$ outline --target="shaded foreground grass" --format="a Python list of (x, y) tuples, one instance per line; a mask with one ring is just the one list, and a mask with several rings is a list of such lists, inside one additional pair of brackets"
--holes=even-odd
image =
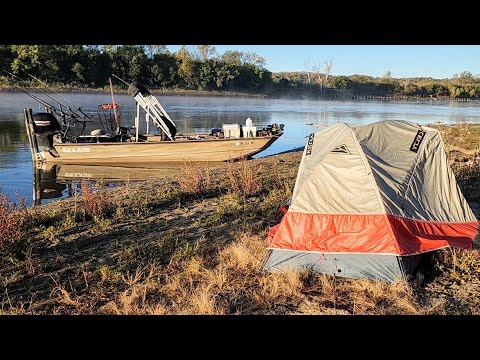
[[(478, 250), (448, 250), (440, 253), (432, 279), (423, 284), (401, 281), (388, 284), (373, 281), (344, 279), (305, 271), (293, 271), (268, 274), (261, 270), (267, 244), (266, 236), (269, 228), (280, 220), (279, 206), (291, 195), (301, 153), (289, 153), (268, 158), (221, 165), (206, 170), (188, 162), (175, 180), (158, 180), (107, 190), (94, 190), (89, 183), (82, 183), (82, 195), (31, 209), (17, 209), (8, 215), (28, 220), (20, 224), (17, 241), (4, 241), (0, 261), (0, 311), (5, 314), (478, 314), (480, 310), (480, 258)], [(474, 189), (465, 196), (477, 210)]]

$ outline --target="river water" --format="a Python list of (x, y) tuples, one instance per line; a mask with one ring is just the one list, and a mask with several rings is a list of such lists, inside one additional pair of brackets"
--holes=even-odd
[[(318, 130), (320, 126), (328, 126), (340, 122), (356, 125), (366, 124), (377, 121), (392, 119), (406, 120), (421, 124), (437, 123), (450, 124), (463, 122), (480, 123), (480, 102), (462, 102), (429, 100), (416, 102), (329, 101), (281, 99), (266, 99), (231, 97), (159, 96), (159, 100), (176, 124), (179, 133), (208, 132), (215, 127), (221, 127), (222, 123), (244, 123), (249, 116), (255, 124), (267, 124), (274, 123), (285, 124), (285, 134), (270, 147), (254, 157), (261, 157), (305, 146), (307, 135)], [(88, 167), (65, 168), (61, 170), (53, 168), (35, 169), (32, 163), (24, 122), (23, 109), (29, 107), (36, 111), (45, 111), (35, 100), (22, 93), (0, 93), (0, 184), (3, 192), (13, 199), (20, 195), (30, 206), (37, 198), (37, 203), (44, 203), (60, 198), (69, 196), (76, 179), (83, 177), (95, 179), (100, 178), (114, 178), (127, 175), (129, 180), (139, 180), (147, 173), (149, 178), (157, 174), (159, 178), (176, 170), (171, 168), (143, 171), (139, 169), (131, 170), (122, 168), (120, 163), (118, 168)], [(68, 104), (65, 98), (71, 103), (81, 107), (86, 113), (97, 114), (97, 105), (111, 101), (109, 94), (89, 94), (65, 93), (62, 97), (50, 94), (59, 101)], [(114, 100), (122, 105), (121, 124), (125, 126), (133, 125), (135, 100), (127, 95), (117, 95)], [(42, 94), (35, 94), (51, 103), (55, 103)], [(43, 184), (39, 191), (38, 185), (39, 181)], [(69, 174), (74, 182), (68, 181)]]

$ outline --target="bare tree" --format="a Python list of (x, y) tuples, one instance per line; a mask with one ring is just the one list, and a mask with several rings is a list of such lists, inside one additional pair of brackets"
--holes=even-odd
[(211, 45), (196, 45), (195, 47), (195, 51), (194, 53), (196, 58), (201, 61), (204, 62), (210, 58), (216, 55), (216, 50), (215, 46)]
[(409, 85), (410, 85), (411, 81), (411, 79), (409, 78), (404, 78), (403, 80), (402, 78), (402, 82), (404, 89), (404, 93), (406, 93)]
[(308, 57), (304, 62), (304, 64), (307, 76), (307, 83), (310, 84), (311, 84), (311, 76), (310, 69), (311, 71), (310, 64), (310, 60)]
[(243, 53), (242, 54), (242, 62), (245, 64), (251, 64), (255, 65), (259, 67), (265, 67), (267, 63), (265, 58), (253, 52), (245, 52)]
[(329, 60), (325, 60), (323, 64), (323, 71), (325, 80), (325, 84), (329, 83), (328, 82), (328, 79), (332, 72), (334, 66), (334, 62), (333, 59), (327, 59)]
[(334, 66), (334, 62), (333, 59), (328, 59), (323, 62), (323, 64), (319, 62), (318, 64), (312, 66), (311, 68), (313, 72), (314, 76), (315, 74), (316, 76), (322, 92), (324, 90), (322, 89), (328, 85), (328, 81), (331, 74)]
[(322, 67), (319, 62), (319, 64), (313, 65), (311, 68), (314, 75), (316, 75), (318, 83), (320, 84), (320, 91), (323, 91), (323, 83), (324, 79), (322, 77)]

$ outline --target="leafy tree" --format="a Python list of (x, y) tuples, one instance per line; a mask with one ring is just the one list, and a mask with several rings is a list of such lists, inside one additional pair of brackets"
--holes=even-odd
[(467, 71), (463, 71), (463, 72), (455, 74), (453, 77), (455, 79), (462, 85), (475, 82), (477, 79), (471, 72)]
[(174, 57), (169, 54), (161, 54), (153, 55), (152, 64), (150, 69), (151, 73), (151, 81), (152, 85), (156, 86), (160, 86), (164, 88), (171, 87), (175, 86), (179, 80), (177, 74), (178, 70), (178, 66), (176, 61)]
[(215, 58), (215, 47), (211, 45), (200, 45), (193, 47), (193, 55), (185, 45), (172, 55), (164, 45), (0, 45), (0, 69), (10, 70), (26, 78), (26, 72), (50, 83), (67, 84), (78, 86), (103, 87), (108, 83), (108, 78), (113, 73), (128, 81), (139, 80), (150, 86), (166, 88), (180, 87), (189, 89), (234, 90), (269, 93), (273, 91), (299, 95), (307, 93), (311, 95), (329, 96), (338, 92), (347, 92), (354, 95), (375, 96), (393, 96), (397, 95), (431, 97), (473, 98), (478, 99), (480, 95), (480, 78), (468, 71), (457, 73), (451, 79), (413, 78), (394, 79), (389, 70), (381, 77), (376, 78), (364, 75), (332, 76), (333, 60), (329, 60), (314, 66), (306, 65), (307, 71), (272, 73), (266, 69), (266, 62), (264, 58), (252, 52), (229, 50)]
[(231, 64), (223, 62), (216, 62), (214, 67), (215, 71), (214, 78), (215, 76), (215, 84), (218, 89), (222, 89), (226, 88), (230, 81), (240, 74), (237, 68)]
[(77, 62), (72, 66), (72, 70), (75, 75), (77, 79), (80, 83), (85, 81), (85, 79), (84, 75), (85, 69), (83, 65), (81, 63)]
[(39, 56), (40, 52), (40, 45), (12, 45), (11, 48), (14, 58), (12, 62), (11, 67), (12, 71), (17, 74), (24, 71), (28, 71), (33, 68), (34, 68), (40, 64)]
[(255, 53), (251, 52), (246, 52), (242, 54), (242, 64), (246, 65), (247, 64), (256, 65), (254, 66), (260, 67), (262, 68), (266, 66), (266, 59), (259, 55)]
[(348, 89), (351, 82), (351, 80), (346, 76), (337, 76), (331, 81), (331, 85), (333, 89), (335, 89), (339, 91), (345, 91)]
[(214, 64), (211, 60), (207, 60), (200, 65), (198, 85), (198, 90), (205, 90), (214, 88), (215, 86), (214, 76), (215, 72)]
[(177, 59), (178, 73), (180, 78), (187, 87), (190, 86), (190, 87), (195, 83), (194, 78), (194, 61), (192, 56), (184, 44), (175, 54), (175, 58)]
[(112, 51), (107, 52), (109, 53), (111, 61), (111, 68), (114, 73), (127, 81), (135, 81), (146, 82), (148, 73), (147, 65), (148, 63), (148, 59), (141, 46), (137, 45), (123, 45)]

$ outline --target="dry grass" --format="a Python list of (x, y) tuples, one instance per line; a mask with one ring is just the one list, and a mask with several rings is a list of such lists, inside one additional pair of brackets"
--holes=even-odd
[(432, 126), (440, 130), (440, 131), (445, 143), (447, 151), (454, 150), (459, 150), (470, 155), (475, 151), (480, 151), (480, 138), (478, 135), (480, 131), (480, 125), (476, 124), (471, 124), (467, 125), (442, 125)]
[(81, 195), (83, 202), (86, 215), (93, 217), (98, 217), (106, 215), (111, 209), (111, 205), (108, 199), (106, 191), (98, 191), (94, 192), (91, 184), (86, 180), (82, 178), (80, 184), (81, 191)]
[(479, 201), (480, 199), (480, 161), (477, 161), (477, 158), (480, 159), (480, 152), (476, 153), (470, 158), (465, 162), (455, 162), (452, 164), (452, 168), (455, 174), (458, 183), (466, 199), (470, 200)]
[[(388, 284), (380, 282), (339, 278), (307, 271), (291, 271), (266, 273), (261, 269), (267, 244), (266, 235), (268, 228), (280, 220), (279, 206), (291, 195), (300, 154), (292, 154), (276, 158), (227, 164), (222, 176), (200, 172), (191, 163), (190, 183), (179, 189), (180, 180), (134, 184), (110, 191), (104, 201), (107, 205), (98, 205), (98, 192), (82, 189), (82, 195), (32, 210), (33, 218), (42, 220), (29, 233), (30, 242), (27, 247), (15, 252), (3, 250), (0, 260), (0, 286), (6, 290), (0, 297), (1, 312), (11, 314), (282, 314), (435, 314), (478, 313), (480, 308), (479, 274), (480, 262), (478, 251), (445, 251), (439, 260), (434, 280), (421, 287), (403, 280)], [(87, 216), (75, 216), (83, 211)], [(182, 173), (179, 178), (188, 178)]]
[[(189, 257), (178, 258), (165, 268), (157, 267), (149, 267), (138, 270), (122, 279), (128, 287), (114, 300), (109, 302), (100, 309), (101, 313), (122, 314), (203, 314), (210, 315), (233, 314), (416, 314), (423, 313), (415, 302), (411, 288), (404, 280), (388, 284), (378, 282), (338, 279), (330, 276), (302, 271), (291, 271), (268, 273), (262, 271), (261, 266), (263, 261), (265, 245), (263, 238), (255, 234), (238, 233), (234, 241), (214, 255), (203, 256), (199, 254)], [(214, 256), (214, 265), (208, 258)]]
[(436, 274), (432, 280), (423, 288), (417, 289), (419, 298), (430, 307), (427, 313), (438, 314), (464, 314), (480, 315), (480, 254), (478, 250), (474, 249), (470, 250), (447, 249), (437, 254)]
[(21, 238), (25, 231), (24, 226), (28, 220), (29, 214), (24, 201), (17, 194), (17, 202), (11, 201), (7, 195), (3, 193), (3, 192), (0, 186), (0, 249), (4, 246), (13, 243)]
[(248, 197), (256, 194), (262, 189), (258, 180), (258, 174), (261, 169), (261, 164), (243, 159), (234, 163), (230, 161), (227, 165), (227, 174), (231, 190), (238, 195), (242, 197)]
[(202, 164), (189, 161), (185, 161), (182, 170), (182, 174), (178, 177), (178, 181), (181, 191), (187, 193), (196, 194), (200, 195), (210, 190), (212, 183), (212, 177), (210, 169), (208, 167), (202, 166)]

